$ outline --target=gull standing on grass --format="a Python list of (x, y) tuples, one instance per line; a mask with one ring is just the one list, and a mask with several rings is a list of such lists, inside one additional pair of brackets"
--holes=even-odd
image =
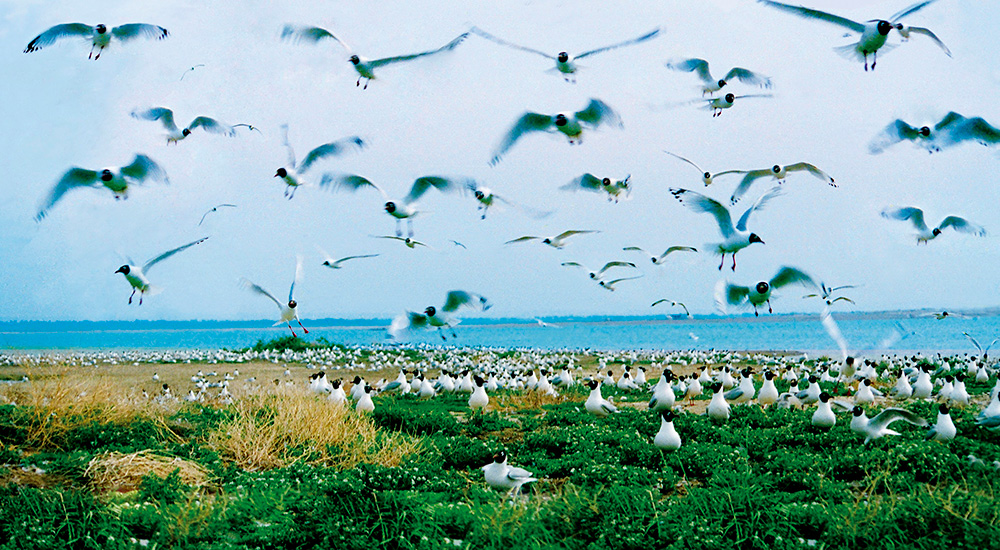
[(291, 319), (296, 321), (307, 335), (309, 331), (302, 324), (298, 317), (297, 308), (298, 303), (294, 300), (294, 289), (297, 283), (301, 280), (303, 264), (301, 257), (297, 257), (295, 276), (292, 283), (291, 282), (287, 303), (283, 304), (276, 298), (262, 287), (253, 283), (247, 279), (241, 279), (242, 285), (249, 290), (266, 297), (273, 301), (278, 308), (280, 317), (272, 326), (277, 326), (283, 323), (287, 325), (291, 332), (293, 337), (297, 337), (290, 323)]
[(507, 462), (508, 457), (505, 451), (502, 450), (493, 456), (493, 462), (481, 468), (484, 472), (484, 476), (487, 483), (491, 487), (495, 489), (505, 489), (509, 490), (509, 496), (514, 497), (519, 491), (522, 485), (537, 481), (530, 472), (521, 468), (508, 465)]
[(151, 285), (146, 276), (146, 274), (150, 268), (161, 261), (166, 259), (179, 252), (206, 240), (210, 237), (205, 237), (195, 241), (168, 251), (148, 261), (140, 267), (129, 258), (128, 264), (120, 266), (114, 273), (122, 273), (132, 288), (132, 292), (127, 303), (131, 304), (136, 290), (140, 293), (139, 305), (142, 304), (143, 296), (147, 293), (154, 294), (158, 293), (160, 289)]

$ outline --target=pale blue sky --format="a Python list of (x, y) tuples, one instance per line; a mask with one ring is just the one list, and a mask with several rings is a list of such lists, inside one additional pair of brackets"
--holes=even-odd
[[(685, 187), (724, 200), (739, 178), (721, 179), (706, 190), (693, 169), (660, 152), (669, 149), (715, 171), (812, 161), (838, 180), (837, 190), (801, 174), (786, 181), (786, 193), (753, 219), (752, 227), (767, 243), (740, 252), (737, 271), (721, 275), (743, 285), (770, 278), (781, 264), (795, 266), (831, 284), (864, 284), (852, 293), (859, 310), (997, 306), (1000, 251), (997, 245), (998, 151), (968, 144), (933, 156), (904, 143), (876, 157), (865, 146), (893, 118), (931, 124), (950, 110), (1000, 123), (996, 3), (941, 0), (906, 22), (932, 28), (953, 51), (952, 60), (921, 36), (881, 56), (873, 74), (837, 55), (832, 48), (850, 42), (838, 28), (746, 1), (590, 2), (127, 2), (16, 1), (0, 2), (1, 145), (8, 175), (0, 186), (0, 319), (256, 319), (272, 317), (274, 305), (238, 287), (244, 276), (282, 296), (288, 291), (296, 254), (306, 255), (305, 277), (296, 291), (302, 317), (384, 317), (442, 302), (447, 290), (459, 288), (484, 294), (496, 305), (486, 315), (648, 314), (650, 302), (663, 296), (685, 302), (694, 313), (710, 313), (719, 258), (706, 254), (682, 256), (609, 294), (561, 261), (598, 265), (610, 260), (643, 260), (620, 249), (632, 245), (661, 250), (674, 243), (700, 247), (719, 238), (712, 218), (686, 210), (668, 194), (668, 187)], [(433, 213), (415, 221), (416, 237), (437, 250), (410, 250), (369, 236), (391, 234), (394, 225), (377, 193), (339, 194), (308, 187), (286, 202), (273, 172), (286, 162), (278, 126), (286, 121), (299, 157), (318, 144), (357, 133), (371, 145), (363, 152), (325, 161), (318, 170), (357, 172), (401, 196), (417, 176), (436, 174), (473, 177), (515, 202), (559, 210), (545, 221), (498, 209), (480, 221), (472, 197), (429, 195), (421, 203)], [(437, 48), (474, 24), (511, 41), (554, 53), (592, 49), (662, 27), (661, 38), (587, 59), (574, 86), (547, 72), (549, 61), (472, 36), (453, 53), (384, 69), (365, 91), (355, 87), (356, 76), (339, 47), (284, 44), (277, 38), (284, 23), (324, 26), (370, 58)], [(717, 73), (737, 64), (773, 77), (775, 97), (740, 103), (716, 119), (695, 107), (650, 108), (700, 97), (695, 76), (666, 70), (664, 61), (677, 56), (705, 57)], [(41, 200), (69, 166), (95, 168), (126, 163), (139, 151), (164, 165), (172, 185), (146, 185), (122, 203), (105, 191), (83, 189), (67, 194), (40, 225), (32, 220)], [(586, 134), (582, 145), (571, 147), (558, 136), (526, 135), (495, 168), (487, 165), (493, 149), (523, 111), (578, 111), (593, 96), (618, 109), (626, 128)], [(92, 24), (153, 23), (169, 28), (171, 38), (108, 50), (97, 63), (86, 59), (88, 47), (71, 39), (28, 55), (21, 52), (32, 38), (54, 24), (77, 21)], [(185, 122), (200, 114), (261, 127), (263, 134), (242, 132), (234, 139), (202, 134), (167, 148), (156, 124), (131, 119), (129, 111), (152, 106), (168, 106)], [(877, 216), (886, 205), (924, 206), (930, 222), (957, 213), (987, 227), (986, 239), (950, 233), (927, 247), (914, 245), (907, 225)], [(149, 278), (166, 290), (138, 307), (126, 304), (130, 288), (117, 270), (123, 253), (141, 261), (207, 234), (212, 239), (158, 265)], [(632, 174), (633, 200), (611, 205), (597, 195), (559, 191), (558, 187), (585, 172), (616, 177)], [(863, 21), (897, 12), (907, 3), (816, 0), (806, 5)], [(571, 229), (600, 229), (559, 251), (538, 245), (502, 245), (523, 234), (548, 235)], [(380, 253), (335, 272), (321, 266), (316, 244), (336, 255)], [(773, 303), (778, 312), (818, 310), (793, 288)], [(202, 212), (223, 201), (240, 207), (211, 216), (197, 228)], [(757, 183), (744, 204), (768, 187)], [(733, 84), (737, 94), (761, 90)], [(179, 81), (186, 68), (206, 64)]]

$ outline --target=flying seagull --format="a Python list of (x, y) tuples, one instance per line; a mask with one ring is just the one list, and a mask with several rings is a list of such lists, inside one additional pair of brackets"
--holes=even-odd
[(737, 67), (730, 69), (723, 79), (716, 79), (710, 74), (708, 62), (703, 59), (695, 58), (688, 59), (676, 59), (666, 62), (666, 68), (686, 72), (695, 72), (703, 82), (703, 95), (712, 94), (720, 90), (735, 78), (744, 83), (767, 88), (771, 88), (771, 80), (767, 77), (743, 68)]
[(542, 243), (558, 249), (564, 248), (566, 244), (565, 240), (572, 236), (580, 234), (595, 233), (600, 232), (593, 230), (569, 230), (552, 237), (524, 236), (506, 242), (503, 244), (508, 244), (524, 242), (535, 240), (541, 240)]
[(146, 274), (150, 268), (161, 261), (166, 259), (181, 251), (205, 241), (209, 237), (205, 237), (195, 241), (168, 251), (148, 261), (140, 266), (130, 259), (128, 260), (128, 264), (123, 265), (116, 270), (115, 273), (122, 273), (132, 288), (132, 292), (127, 303), (131, 304), (136, 290), (140, 293), (139, 305), (142, 305), (143, 297), (146, 293), (154, 294), (158, 293), (159, 289), (151, 285), (146, 276)]
[(688, 309), (684, 303), (679, 302), (663, 298), (665, 299), (660, 299), (652, 303), (650, 307), (654, 307), (658, 305), (663, 303), (667, 304), (672, 307), (681, 307), (685, 311), (685, 315), (690, 319), (691, 315)]
[(457, 336), (453, 327), (461, 322), (455, 315), (456, 310), (465, 307), (480, 311), (486, 311), (492, 306), (484, 296), (460, 290), (452, 290), (446, 296), (445, 304), (439, 309), (434, 306), (429, 306), (421, 313), (407, 311), (394, 319), (389, 329), (389, 334), (394, 338), (398, 338), (404, 332), (419, 328), (437, 328), (442, 339), (446, 339), (444, 329), (451, 329), (453, 337)]
[(636, 251), (645, 254), (651, 261), (655, 265), (662, 265), (670, 254), (677, 252), (697, 252), (697, 249), (693, 247), (683, 246), (672, 246), (668, 248), (659, 256), (654, 255), (638, 247), (632, 246), (623, 248), (624, 251)]
[(166, 138), (168, 144), (172, 143), (176, 144), (189, 136), (194, 129), (201, 128), (207, 132), (231, 137), (235, 135), (235, 131), (233, 127), (212, 118), (203, 116), (196, 117), (187, 127), (180, 129), (175, 125), (173, 110), (162, 107), (156, 107), (143, 111), (132, 111), (131, 116), (138, 119), (150, 121), (159, 121), (168, 132)]
[[(297, 164), (295, 153), (288, 139), (288, 124), (281, 125), (283, 133), (283, 145), (287, 148), (288, 160), (288, 166), (278, 168), (274, 177), (279, 177), (286, 185), (284, 196), (290, 199), (294, 197), (295, 190), (306, 183), (302, 176), (306, 173), (315, 162), (326, 157), (337, 156), (349, 150), (359, 150), (365, 147), (364, 141), (359, 136), (352, 136), (318, 146), (310, 151), (305, 157), (300, 164)], [(328, 177), (325, 173), (323, 178)]]
[(245, 278), (241, 280), (242, 285), (249, 290), (268, 298), (275, 303), (279, 310), (279, 320), (275, 322), (273, 326), (277, 326), (283, 323), (287, 325), (291, 332), (293, 337), (297, 337), (290, 323), (291, 320), (295, 319), (306, 334), (309, 332), (302, 324), (298, 317), (297, 310), (298, 304), (294, 298), (294, 289), (297, 283), (301, 281), (303, 263), (301, 257), (297, 257), (295, 276), (289, 290), (288, 300), (285, 305), (262, 287)]
[(335, 259), (321, 248), (317, 246), (318, 251), (325, 257), (322, 265), (336, 270), (338, 269), (342, 269), (344, 263), (351, 260), (358, 259), (377, 257), (379, 254), (370, 254), (349, 256), (334, 260)]
[(928, 228), (924, 220), (924, 214), (921, 209), (914, 207), (906, 207), (902, 208), (887, 208), (880, 213), (884, 218), (904, 221), (909, 220), (917, 231), (916, 237), (918, 245), (922, 243), (926, 244), (939, 236), (944, 229), (951, 227), (957, 231), (982, 237), (987, 233), (984, 228), (958, 216), (947, 216), (936, 228)]
[(230, 207), (236, 208), (236, 205), (232, 204), (223, 203), (216, 206), (204, 213), (199, 222), (198, 226), (202, 225), (206, 217), (211, 213), (217, 212), (219, 208)]
[(731, 171), (735, 173), (745, 174), (740, 183), (734, 191), (730, 199), (731, 204), (735, 204), (746, 192), (757, 179), (770, 176), (779, 183), (783, 183), (790, 172), (807, 171), (815, 177), (833, 187), (837, 187), (833, 178), (819, 168), (812, 164), (804, 162), (787, 165), (774, 165), (770, 168), (746, 171), (740, 170)]
[(391, 199), (383, 189), (368, 179), (361, 176), (350, 174), (337, 175), (325, 174), (319, 186), (335, 189), (346, 189), (352, 191), (366, 187), (372, 188), (378, 191), (386, 201), (383, 208), (386, 213), (395, 219), (397, 237), (402, 237), (401, 222), (406, 219), (408, 227), (408, 237), (413, 237), (413, 218), (424, 211), (418, 209), (417, 201), (430, 189), (434, 188), (443, 193), (460, 192), (470, 186), (476, 186), (475, 181), (469, 178), (461, 178), (437, 176), (425, 176), (417, 178), (411, 186), (410, 191), (402, 200)]
[(736, 170), (729, 170), (720, 172), (713, 174), (710, 172), (704, 170), (692, 161), (686, 158), (668, 151), (662, 151), (692, 166), (702, 174), (702, 181), (705, 186), (711, 185), (716, 177), (726, 174), (737, 173), (739, 172)]
[(41, 221), (60, 198), (70, 190), (81, 187), (105, 187), (113, 192), (115, 199), (127, 199), (129, 186), (140, 185), (149, 180), (165, 183), (169, 183), (166, 173), (160, 166), (146, 155), (137, 154), (131, 164), (121, 167), (111, 167), (100, 170), (92, 170), (76, 167), (69, 169), (51, 191), (43, 202), (35, 217), (35, 221)]
[[(89, 41), (93, 44), (87, 59), (99, 59), (104, 48), (108, 46), (113, 38), (118, 42), (125, 43), (138, 38), (153, 38), (162, 40), (169, 35), (167, 29), (155, 25), (138, 23), (120, 25), (109, 30), (106, 25), (102, 24), (92, 26), (81, 23), (67, 23), (53, 26), (36, 37), (25, 48), (24, 53), (31, 53), (52, 44), (63, 37), (80, 37)], [(96, 57), (94, 55), (94, 49), (98, 49)]]
[(609, 202), (614, 201), (616, 204), (621, 198), (628, 199), (631, 191), (630, 182), (630, 174), (620, 180), (613, 180), (607, 177), (599, 178), (589, 173), (586, 173), (559, 188), (563, 190), (573, 191), (582, 190), (600, 193), (605, 193)]
[(938, 152), (945, 148), (967, 141), (974, 141), (986, 146), (994, 145), (1000, 142), (1000, 130), (990, 124), (981, 117), (968, 118), (958, 113), (951, 111), (932, 127), (924, 126), (917, 128), (897, 118), (869, 143), (869, 153), (879, 154), (891, 146), (902, 141), (909, 141), (925, 149), (930, 153)]
[(798, 269), (787, 267), (782, 267), (775, 276), (768, 281), (761, 281), (752, 287), (748, 287), (720, 282), (716, 289), (716, 297), (717, 303), (724, 312), (726, 303), (736, 306), (752, 305), (756, 317), (758, 314), (757, 307), (766, 303), (768, 307), (768, 312), (773, 313), (770, 302), (773, 291), (791, 284), (800, 284), (806, 286), (814, 287), (815, 283), (811, 277)]
[(619, 115), (612, 108), (602, 101), (597, 99), (591, 99), (586, 108), (574, 113), (561, 113), (550, 115), (528, 112), (521, 116), (508, 133), (495, 151), (489, 164), (496, 165), (502, 157), (517, 141), (520, 137), (529, 132), (562, 132), (568, 139), (570, 144), (582, 142), (582, 135), (585, 128), (595, 129), (603, 125), (608, 125), (623, 128)]

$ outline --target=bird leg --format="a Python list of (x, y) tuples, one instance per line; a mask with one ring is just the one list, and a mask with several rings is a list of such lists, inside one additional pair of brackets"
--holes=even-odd
[(144, 291), (140, 291), (140, 296), (139, 305), (141, 306), (143, 302)]
[(735, 252), (732, 255), (732, 271), (735, 271), (736, 267)]
[(402, 236), (401, 221), (402, 220), (396, 219), (396, 228), (395, 232), (397, 237), (398, 237)]
[(759, 317), (759, 314), (756, 305), (754, 305), (754, 309), (755, 317)]
[(104, 46), (101, 46), (101, 47), (94, 59), (95, 60), (99, 59), (102, 52), (103, 52)]
[(407, 218), (408, 233), (408, 237), (412, 238), (414, 235), (413, 227), (412, 224), (412, 220), (408, 219)]
[(132, 303), (132, 300), (136, 291), (136, 290), (134, 287), (132, 293), (130, 296), (128, 301), (128, 305)]
[(769, 299), (767, 301), (768, 306), (768, 310), (769, 314), (772, 314), (773, 312)]
[(873, 56), (873, 61), (871, 65), (871, 69), (874, 70), (877, 62), (877, 50), (872, 54)]
[(92, 59), (93, 53), (93, 51), (96, 46), (96, 44), (93, 44), (89, 54), (88, 57), (88, 59)]
[(725, 260), (725, 253), (723, 253), (722, 256), (722, 260), (718, 269), (721, 271), (723, 268)]
[(293, 337), (297, 337), (296, 333), (295, 333), (290, 324), (291, 323), (286, 322), (287, 325), (291, 332)]
[(301, 321), (297, 318), (296, 319), (301, 328), (303, 329), (304, 333), (308, 334), (309, 333), (308, 329), (307, 329), (302, 325)]

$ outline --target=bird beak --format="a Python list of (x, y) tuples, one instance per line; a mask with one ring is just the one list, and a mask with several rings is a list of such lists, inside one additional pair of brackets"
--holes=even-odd
[(124, 272), (122, 268), (120, 268), (118, 269), (113, 273), (122, 273)]

